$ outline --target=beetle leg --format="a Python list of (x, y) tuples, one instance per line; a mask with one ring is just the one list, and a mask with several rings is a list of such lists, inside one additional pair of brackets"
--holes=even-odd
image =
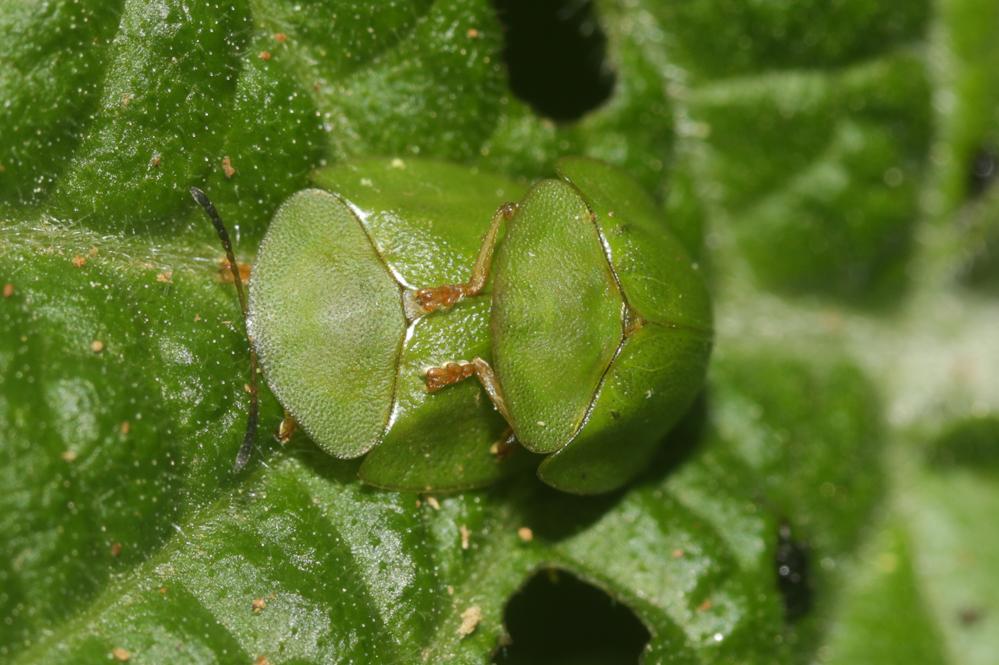
[(463, 298), (476, 295), (482, 291), (490, 273), (492, 258), (502, 223), (511, 219), (517, 210), (517, 204), (508, 202), (501, 205), (493, 216), (488, 230), (484, 237), (469, 280), (464, 283), (417, 289), (412, 296), (420, 308), (426, 313), (451, 307)]
[(297, 428), (297, 423), (291, 414), (285, 410), (277, 431), (276, 436), (277, 441), (283, 445), (288, 443), (294, 434)]
[(468, 378), (474, 374), (474, 366), (470, 363), (462, 361), (463, 362), (448, 362), (441, 366), (429, 368), (425, 373), (427, 391), (433, 393), (445, 387), (459, 382)]
[(508, 426), (502, 438), (491, 445), (490, 452), (499, 460), (503, 460), (510, 456), (516, 448), (517, 444), (517, 440), (512, 428)]
[(441, 366), (428, 369), (426, 373), (427, 390), (432, 393), (469, 378), (473, 375), (477, 377), (495, 407), (507, 422), (508, 426), (502, 438), (491, 445), (490, 452), (499, 460), (505, 459), (513, 452), (517, 444), (516, 436), (510, 423), (510, 416), (496, 376), (490, 365), (484, 359), (476, 357), (471, 361), (448, 362)]
[(501, 389), (499, 382), (492, 368), (484, 359), (478, 357), (473, 359), (472, 363), (475, 368), (475, 373), (496, 408), (508, 423), (512, 423)]
[(449, 362), (441, 366), (431, 368), (426, 371), (426, 383), (428, 392), (435, 392), (447, 386), (457, 383), (474, 375), (478, 378), (493, 404), (507, 422), (511, 422), (504, 398), (497, 378), (492, 368), (484, 359), (476, 357), (471, 361)]
[(461, 286), (466, 297), (476, 295), (483, 289), (490, 273), (491, 263), (501, 224), (512, 219), (517, 209), (517, 203), (508, 202), (501, 205), (494, 214), (489, 229), (483, 239), (479, 254), (473, 267), (472, 273), (468, 282)]

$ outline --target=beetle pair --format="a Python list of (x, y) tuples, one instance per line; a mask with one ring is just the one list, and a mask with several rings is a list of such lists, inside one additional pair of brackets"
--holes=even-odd
[[(269, 384), (284, 407), (320, 447), (340, 459), (367, 455), (358, 472), (367, 483), (399, 490), (458, 489), (488, 484), (544, 453), (537, 475), (551, 486), (574, 493), (597, 493), (617, 488), (639, 472), (702, 386), (712, 342), (711, 304), (697, 267), (665, 226), (654, 203), (629, 176), (601, 162), (573, 157), (557, 163), (557, 177), (529, 186), (452, 164), (423, 160), (366, 160), (323, 169), (313, 177), (320, 189), (298, 191), (279, 208), (261, 245), (250, 286), (247, 329)], [(483, 239), (479, 221), (492, 220)], [(213, 214), (203, 194), (194, 195)]]

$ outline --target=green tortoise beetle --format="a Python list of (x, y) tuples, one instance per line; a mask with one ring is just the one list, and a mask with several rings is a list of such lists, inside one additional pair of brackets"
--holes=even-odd
[[(543, 455), (536, 473), (546, 483), (564, 491), (586, 494), (609, 491), (624, 484), (647, 464), (660, 441), (690, 405), (703, 383), (713, 338), (710, 301), (698, 269), (664, 224), (654, 202), (629, 176), (605, 164), (585, 158), (567, 158), (557, 162), (557, 177), (528, 186), (456, 165), (426, 160), (367, 160), (321, 169), (312, 178), (319, 187), (294, 193), (277, 211), (259, 249), (244, 308), (253, 364), (258, 353), (267, 382), (292, 419), (324, 450), (339, 458), (365, 457), (358, 472), (363, 481), (379, 486), (413, 491), (459, 489), (489, 484), (538, 458), (527, 452)], [(194, 195), (214, 219), (222, 237), (224, 229), (203, 193)], [(250, 426), (236, 465), (244, 463), (253, 434)]]

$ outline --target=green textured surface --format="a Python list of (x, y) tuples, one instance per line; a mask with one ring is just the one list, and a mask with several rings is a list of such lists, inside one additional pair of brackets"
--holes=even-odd
[(557, 180), (545, 180), (535, 186), (521, 202), (493, 261), (494, 287), (491, 327), (494, 367), (511, 415), (511, 424), (520, 443), (533, 452), (551, 453), (564, 447), (579, 428), (622, 339), (622, 301), (589, 209), (573, 188)]
[(596, 225), (631, 317), (642, 317), (641, 329), (628, 333), (605, 375), (583, 428), (569, 444), (543, 463), (538, 473), (546, 482), (569, 491), (592, 493), (617, 488), (645, 466), (663, 437), (686, 411), (700, 391), (713, 339), (711, 306), (699, 267), (672, 235), (662, 213), (636, 183), (623, 172), (591, 159), (567, 158), (558, 162), (558, 173), (576, 189), (594, 215)]
[[(557, 126), (506, 90), (501, 51), (504, 35), (490, 2), (211, 2), (52, 0), (0, 4), (0, 286), (0, 377), (0, 656), (17, 663), (108, 663), (115, 645), (131, 650), (131, 663), (363, 662), (485, 663), (496, 646), (505, 602), (535, 571), (556, 565), (630, 607), (652, 635), (644, 663), (763, 663), (930, 662), (993, 665), (999, 649), (997, 502), (992, 426), (999, 414), (996, 189), (970, 172), (972, 157), (996, 150), (996, 0), (800, 2), (598, 0), (595, 9), (616, 81), (611, 98), (577, 123)], [(236, 232), (238, 256), (249, 262), (279, 202), (307, 184), (310, 168), (360, 155), (436, 157), (516, 178), (550, 175), (559, 156), (581, 153), (622, 167), (667, 206), (667, 219), (711, 281), (717, 345), (705, 395), (640, 480), (614, 495), (582, 499), (547, 490), (526, 474), (484, 491), (422, 499), (365, 488), (356, 481), (357, 463), (337, 462), (301, 435), (283, 449), (261, 436), (262, 453), (240, 477), (230, 471), (244, 426), (246, 354), (231, 284), (219, 284), (217, 241), (186, 193), (192, 184), (206, 189)], [(795, 622), (785, 621), (773, 574), (778, 525), (785, 520), (808, 550), (812, 608)], [(460, 614), (474, 604), (484, 617), (471, 636), (459, 637)], [(265, 392), (261, 431), (275, 428), (281, 409)], [(599, 634), (590, 617), (568, 611), (580, 634)], [(530, 544), (515, 536), (522, 525), (535, 532)], [(473, 215), (484, 226), (495, 201)]]
[[(520, 197), (524, 187), (507, 179), (452, 164), (416, 158), (365, 159), (320, 170), (312, 178), (345, 201), (400, 287), (415, 288), (467, 281), (489, 219), (501, 202), (516, 201), (520, 209), (500, 231), (499, 249), (485, 291), (450, 311), (435, 312), (411, 322), (401, 348), (391, 413), (383, 434), (359, 472), (364, 480), (380, 487), (414, 490), (454, 490), (486, 485), (539, 459), (522, 451), (514, 462), (495, 457), (489, 449), (505, 437), (505, 427), (477, 381), (470, 380), (430, 395), (426, 392), (425, 369), (479, 357), (490, 363), (497, 348), (496, 370), (518, 437), (531, 452), (548, 453), (579, 445), (582, 449), (547, 463), (540, 477), (553, 486), (579, 494), (614, 490), (636, 475), (701, 389), (712, 338), (710, 305), (701, 275), (666, 227), (653, 201), (626, 174), (594, 160), (562, 160), (559, 172), (572, 174), (576, 181), (544, 180)], [(255, 289), (268, 292), (282, 313), (259, 331), (294, 318), (293, 312), (314, 307), (296, 278), (271, 289), (275, 265), (288, 264), (287, 274), (326, 274), (324, 266), (307, 267), (296, 257), (317, 241), (301, 231), (281, 235), (302, 238), (267, 254), (267, 271), (255, 272)], [(292, 416), (304, 405), (319, 409), (314, 395), (334, 394), (322, 381), (342, 382), (337, 375), (310, 380), (311, 371), (282, 367), (274, 388)], [(622, 348), (622, 287), (637, 314), (648, 318), (649, 331)], [(324, 338), (331, 349), (350, 348), (352, 356), (371, 354), (363, 336), (346, 344), (293, 325), (289, 328), (305, 340)], [(326, 399), (324, 408), (346, 419), (361, 418), (364, 410), (337, 409), (343, 399)], [(279, 360), (307, 368), (316, 361), (306, 354), (280, 354)], [(281, 390), (282, 382), (308, 387), (295, 393)], [(321, 441), (335, 449), (339, 434), (326, 434)], [(344, 277), (323, 282), (323, 290)], [(271, 248), (270, 233), (262, 246)]]
[(502, 203), (519, 200), (527, 189), (526, 185), (503, 176), (453, 163), (423, 159), (381, 159), (375, 158), (340, 164), (316, 171), (312, 179), (320, 187), (340, 194), (363, 213), (364, 221), (379, 252), (401, 281), (414, 289), (467, 281), (492, 217)]
[(624, 172), (597, 161), (577, 158), (565, 158), (556, 165), (559, 175), (576, 188), (596, 216), (596, 223), (607, 246), (610, 260), (629, 306), (646, 321), (666, 327), (684, 327), (698, 332), (708, 343), (711, 339), (712, 317), (711, 305), (700, 266), (674, 237), (664, 212), (657, 208), (654, 201)]
[(337, 196), (315, 188), (296, 193), (279, 208), (254, 264), (249, 296), (248, 331), (259, 354), (265, 378), (285, 408), (319, 446), (338, 458), (355, 458), (378, 444), (390, 418), (395, 396), (399, 361), (407, 327), (401, 300), (402, 291), (382, 261), (357, 216)]
[(622, 486), (648, 464), (658, 447), (672, 445), (671, 439), (662, 439), (684, 414), (700, 391), (711, 348), (710, 341), (701, 334), (684, 329), (666, 328), (650, 324), (627, 338), (607, 370), (584, 425), (567, 445), (544, 460), (538, 470), (539, 476), (552, 486), (571, 492), (587, 494), (609, 491)]
[[(452, 490), (487, 485), (531, 462), (532, 455), (523, 454), (512, 460), (498, 460), (488, 449), (502, 438), (506, 427), (476, 381), (469, 381), (432, 395), (426, 392), (424, 370), (455, 360), (490, 357), (489, 308), (489, 292), (460, 304), (453, 310), (434, 313), (412, 324), (401, 347), (391, 415), (384, 435), (359, 470), (360, 477), (376, 486), (410, 490)], [(364, 159), (322, 169), (312, 176), (315, 182), (343, 197), (357, 214), (383, 262), (400, 283), (412, 289), (466, 281), (493, 213), (502, 203), (519, 198), (526, 187), (509, 179), (453, 164), (423, 159)]]
[(451, 311), (438, 313), (420, 320), (407, 342), (400, 361), (395, 410), (392, 424), (381, 443), (367, 455), (359, 472), (361, 479), (378, 486), (412, 490), (449, 490), (488, 485), (505, 475), (517, 470), (529, 473), (522, 463), (531, 461), (532, 456), (523, 451), (514, 458), (501, 460), (490, 452), (491, 445), (503, 438), (507, 425), (486, 397), (477, 381), (466, 381), (434, 394), (427, 394), (424, 373), (426, 367), (439, 366), (449, 361), (478, 357), (489, 358), (489, 296), (482, 296), (459, 304)]

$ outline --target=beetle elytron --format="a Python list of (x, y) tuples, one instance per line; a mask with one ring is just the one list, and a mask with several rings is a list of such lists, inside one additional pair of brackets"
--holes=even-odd
[[(400, 490), (459, 489), (487, 484), (545, 454), (537, 473), (545, 483), (572, 493), (597, 493), (617, 488), (640, 471), (701, 388), (712, 344), (710, 301), (697, 267), (662, 222), (661, 212), (635, 182), (618, 170), (597, 161), (570, 157), (557, 163), (558, 178), (543, 180), (530, 187), (451, 164), (424, 160), (368, 160), (322, 169), (313, 178), (321, 188), (298, 191), (279, 208), (261, 244), (250, 285), (247, 330), (271, 388), (289, 415), (327, 452), (342, 459), (367, 455), (358, 472), (364, 482)], [(203, 193), (194, 196), (214, 215)]]

